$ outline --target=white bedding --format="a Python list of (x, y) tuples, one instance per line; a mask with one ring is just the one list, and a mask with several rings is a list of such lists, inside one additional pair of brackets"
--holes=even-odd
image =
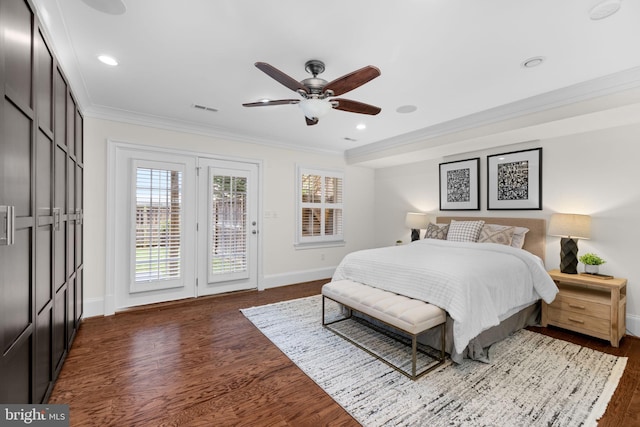
[(524, 307), (540, 299), (549, 303), (553, 301), (558, 289), (547, 273), (540, 258), (524, 250), (492, 243), (463, 243), (432, 239), (424, 239), (405, 245), (358, 251), (347, 255), (336, 269), (332, 280), (347, 279), (383, 289), (409, 297), (426, 301), (446, 310), (453, 320), (454, 345), (456, 352), (461, 353), (472, 338)]

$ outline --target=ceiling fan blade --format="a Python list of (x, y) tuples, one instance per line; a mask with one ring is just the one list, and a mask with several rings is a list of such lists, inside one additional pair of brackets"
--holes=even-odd
[(301, 101), (298, 99), (285, 99), (281, 100), (276, 100), (262, 101), (250, 103), (246, 103), (242, 104), (243, 106), (248, 107), (269, 106), (280, 105), (293, 104), (297, 104)]
[(373, 115), (377, 115), (381, 110), (381, 108), (361, 102), (345, 99), (336, 98), (331, 100), (333, 102), (337, 101), (337, 105), (332, 108), (336, 109), (349, 112), (364, 114)]
[(332, 81), (327, 84), (323, 89), (325, 92), (330, 89), (333, 93), (333, 96), (338, 96), (350, 91), (360, 86), (381, 75), (380, 70), (376, 67), (369, 65)]
[(314, 125), (318, 123), (318, 119), (317, 118), (309, 119), (309, 118), (305, 116), (306, 122), (308, 126)]
[(261, 62), (256, 62), (255, 66), (262, 71), (280, 83), (293, 91), (297, 91), (301, 90), (305, 92), (308, 92), (307, 88), (300, 82), (296, 80), (279, 70), (267, 63)]

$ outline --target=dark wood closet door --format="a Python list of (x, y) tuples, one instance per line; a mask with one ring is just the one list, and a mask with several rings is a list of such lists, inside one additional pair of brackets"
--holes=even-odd
[[(29, 0), (0, 0), (0, 323), (0, 403), (37, 403), (46, 402), (81, 321), (82, 311), (82, 251), (83, 119), (53, 52), (49, 47)], [(3, 232), (6, 222), (2, 211), (14, 212), (13, 239), (4, 239)]]
[(42, 33), (38, 31), (35, 38), (36, 100), (37, 134), (35, 180), (36, 178), (36, 212), (37, 218), (36, 227), (35, 322), (36, 326), (35, 337), (34, 378), (34, 402), (41, 402), (50, 391), (53, 383), (53, 367), (51, 354), (53, 325), (53, 258), (53, 186), (51, 178), (54, 170), (53, 111), (53, 81), (54, 59)]
[(34, 220), (33, 212), (32, 165), (34, 122), (32, 76), (33, 69), (32, 56), (32, 43), (24, 43), (24, 40), (32, 40), (33, 30), (33, 15), (22, 1), (1, 1), (0, 6), (0, 34), (14, 34), (15, 38), (4, 36), (0, 38), (2, 89), (3, 94), (0, 109), (0, 206), (13, 206), (15, 211), (14, 244), (0, 246), (0, 356), (0, 402), (29, 402), (32, 398), (31, 370), (34, 345), (33, 304), (32, 262), (34, 253), (33, 242)]

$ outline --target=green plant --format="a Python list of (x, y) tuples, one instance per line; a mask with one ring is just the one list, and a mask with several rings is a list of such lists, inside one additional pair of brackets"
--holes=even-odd
[(588, 253), (579, 257), (579, 261), (584, 264), (587, 265), (600, 265), (605, 263), (606, 261), (598, 256), (598, 255), (592, 253)]

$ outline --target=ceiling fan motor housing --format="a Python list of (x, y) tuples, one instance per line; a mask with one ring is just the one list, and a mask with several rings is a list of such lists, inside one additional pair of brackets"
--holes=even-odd
[(308, 88), (310, 94), (315, 95), (321, 95), (325, 86), (328, 82), (326, 80), (316, 77), (304, 79), (301, 83)]

